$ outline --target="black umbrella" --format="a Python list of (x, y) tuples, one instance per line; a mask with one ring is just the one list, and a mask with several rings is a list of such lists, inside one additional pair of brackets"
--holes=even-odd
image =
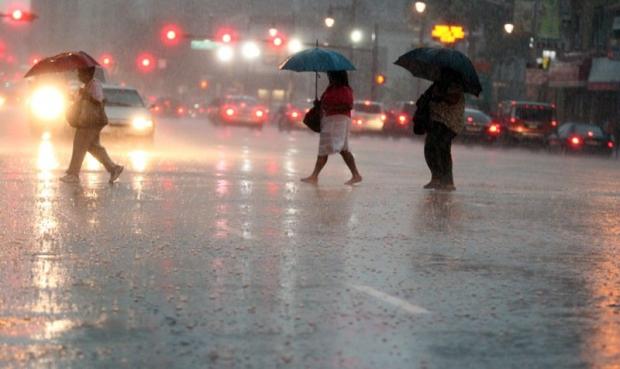
[(417, 48), (401, 56), (395, 63), (396, 64), (408, 70), (416, 77), (426, 79), (432, 81), (437, 81), (441, 79), (442, 70), (449, 69), (459, 74), (462, 79), (465, 92), (478, 96), (482, 90), (478, 75), (470, 59), (462, 53), (456, 50), (447, 48)]

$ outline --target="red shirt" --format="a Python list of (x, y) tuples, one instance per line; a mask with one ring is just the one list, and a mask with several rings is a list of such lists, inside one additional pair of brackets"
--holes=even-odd
[[(325, 116), (338, 115), (346, 115), (351, 117), (351, 110), (353, 107), (353, 92), (351, 88), (347, 86), (329, 86), (322, 95), (321, 100), (321, 106)], [(342, 108), (343, 104), (349, 108), (343, 110)]]

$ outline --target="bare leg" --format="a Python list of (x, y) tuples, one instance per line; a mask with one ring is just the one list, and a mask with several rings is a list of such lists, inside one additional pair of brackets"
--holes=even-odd
[(321, 171), (324, 167), (326, 164), (328, 160), (328, 156), (326, 155), (324, 156), (318, 156), (317, 159), (313, 173), (308, 177), (300, 179), (303, 182), (315, 184), (318, 183), (318, 177)]
[(356, 166), (356, 163), (354, 157), (350, 151), (343, 151), (340, 153), (343, 159), (350, 170), (352, 174), (352, 178), (344, 184), (348, 185), (352, 185), (358, 183), (362, 181), (362, 177), (359, 172)]

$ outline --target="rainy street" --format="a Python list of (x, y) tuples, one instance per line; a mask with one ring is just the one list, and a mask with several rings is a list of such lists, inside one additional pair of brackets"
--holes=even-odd
[(127, 167), (117, 184), (108, 185), (106, 172), (90, 158), (85, 161), (80, 186), (58, 182), (70, 158), (69, 141), (30, 138), (19, 111), (0, 111), (0, 315), (0, 367), (19, 368), (493, 368), (618, 368), (620, 361), (620, 199), (618, 189), (620, 162), (609, 158), (553, 155), (538, 151), (455, 144), (456, 193), (422, 190), (429, 177), (420, 140), (364, 136), (350, 139), (365, 182), (353, 187), (343, 185), (350, 175), (339, 157), (331, 157), (317, 187), (299, 181), (314, 165), (319, 136), (304, 131), (280, 132), (271, 125), (262, 130), (215, 126), (204, 120), (162, 119), (153, 144), (103, 139), (112, 157)]

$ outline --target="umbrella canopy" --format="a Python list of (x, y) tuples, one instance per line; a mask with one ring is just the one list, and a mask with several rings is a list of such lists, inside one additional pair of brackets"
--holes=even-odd
[(279, 65), (279, 70), (289, 70), (299, 72), (315, 72), (315, 100), (318, 99), (318, 72), (345, 71), (351, 71), (355, 70), (355, 66), (344, 56), (336, 51), (320, 48), (319, 49), (317, 40), (317, 47), (301, 51), (293, 55)]
[(432, 81), (436, 81), (440, 80), (443, 69), (450, 69), (459, 74), (462, 78), (465, 92), (478, 96), (482, 90), (478, 75), (470, 59), (462, 53), (454, 49), (442, 48), (417, 48), (401, 56), (394, 64), (398, 65), (410, 71), (414, 76)]
[(283, 62), (278, 68), (282, 70), (289, 70), (299, 72), (318, 72), (341, 71), (350, 71), (355, 70), (354, 66), (345, 56), (335, 51), (316, 47), (314, 48), (301, 51), (293, 55)]
[(65, 52), (42, 60), (37, 63), (26, 73), (25, 78), (31, 77), (43, 74), (58, 73), (85, 68), (101, 66), (93, 57), (82, 51), (77, 52)]

